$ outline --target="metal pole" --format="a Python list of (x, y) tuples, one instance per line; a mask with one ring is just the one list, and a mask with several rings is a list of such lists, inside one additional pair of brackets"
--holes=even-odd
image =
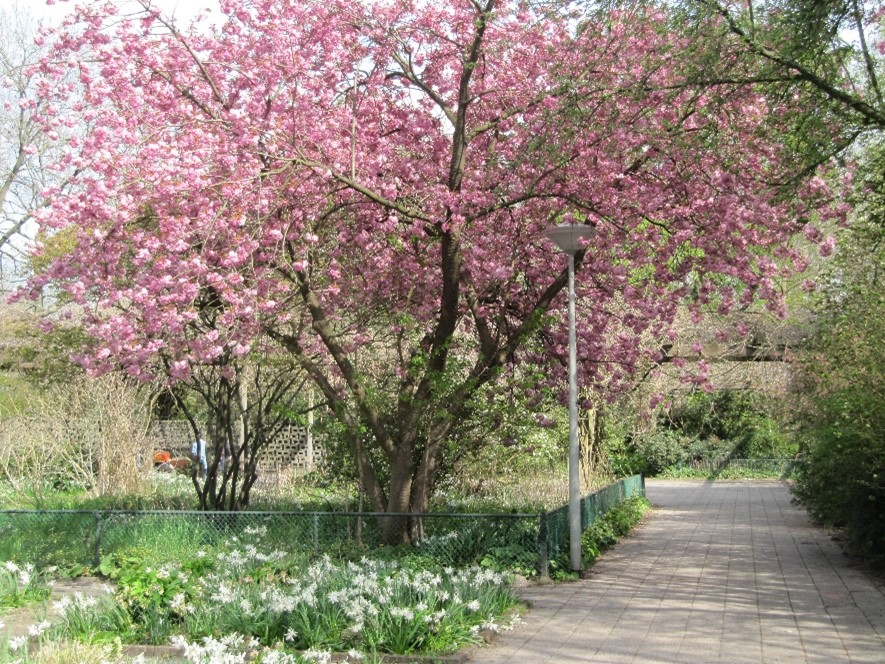
[(569, 521), (571, 570), (575, 572), (581, 572), (581, 524), (580, 501), (579, 458), (577, 391), (576, 315), (574, 273), (574, 252), (568, 252), (569, 302), (568, 306), (569, 328), (569, 481)]

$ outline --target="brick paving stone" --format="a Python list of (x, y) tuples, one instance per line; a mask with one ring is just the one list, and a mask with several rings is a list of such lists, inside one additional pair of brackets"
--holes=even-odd
[(585, 579), (574, 583), (531, 586), (522, 593), (532, 606), (520, 625), (499, 637), (491, 647), (475, 651), (470, 660), (478, 664), (567, 664), (573, 662), (603, 662), (607, 664), (706, 663), (782, 664), (855, 662), (862, 664), (885, 664), (885, 588), (842, 552), (826, 531), (812, 525), (803, 511), (792, 504), (787, 486), (779, 482), (648, 481), (648, 497), (656, 507), (641, 526), (598, 562)]

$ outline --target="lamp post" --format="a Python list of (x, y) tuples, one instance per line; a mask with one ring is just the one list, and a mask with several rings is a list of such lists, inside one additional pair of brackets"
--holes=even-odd
[(568, 308), (569, 330), (569, 365), (568, 369), (569, 387), (569, 521), (570, 561), (572, 571), (581, 572), (581, 522), (577, 393), (577, 366), (574, 261), (575, 254), (586, 246), (586, 241), (595, 235), (595, 229), (589, 226), (574, 224), (565, 224), (545, 230), (546, 237), (556, 244), (558, 248), (568, 256)]

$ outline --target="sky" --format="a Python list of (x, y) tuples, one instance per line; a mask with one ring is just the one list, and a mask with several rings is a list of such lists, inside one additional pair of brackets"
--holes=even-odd
[[(12, 4), (20, 10), (25, 10), (36, 19), (45, 21), (51, 24), (58, 24), (65, 15), (71, 12), (76, 4), (99, 1), (101, 0), (55, 0), (54, 4), (50, 6), (46, 5), (46, 0), (12, 0)], [(177, 24), (185, 26), (198, 11), (207, 8), (213, 11), (218, 11), (218, 0), (152, 0), (153, 4), (166, 13), (170, 13), (174, 15)]]

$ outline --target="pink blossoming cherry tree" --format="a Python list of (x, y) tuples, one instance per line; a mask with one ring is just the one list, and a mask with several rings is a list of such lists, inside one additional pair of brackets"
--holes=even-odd
[[(46, 192), (51, 204), (36, 214), (46, 229), (76, 228), (76, 248), (32, 281), (33, 293), (51, 282), (89, 310), (87, 328), (95, 343), (80, 360), (94, 374), (121, 368), (141, 380), (189, 381), (197, 366), (217, 365), (231, 372), (257, 348), (286, 353), (306, 372), (341, 424), (373, 510), (418, 513), (426, 509), (453, 430), (476, 411), (478, 394), (516, 365), (536, 365), (555, 381), (564, 358), (566, 261), (544, 238), (544, 229), (563, 222), (591, 224), (598, 233), (577, 259), (580, 381), (617, 391), (643, 357), (642, 335), (663, 334), (691, 288), (697, 305), (714, 302), (724, 310), (762, 298), (779, 308), (775, 279), (802, 264), (787, 243), (828, 193), (819, 179), (811, 180), (799, 198), (780, 195), (786, 146), (777, 133), (777, 112), (749, 87), (700, 90), (681, 84), (684, 45), (661, 14), (647, 10), (584, 15), (569, 4), (482, 0), (220, 0), (226, 18), (215, 29), (178, 27), (149, 7), (102, 0), (81, 5), (63, 27), (41, 69), (40, 98), (58, 105), (75, 93), (83, 130), (70, 140), (57, 169), (73, 172), (71, 188)], [(407, 541), (411, 527), (385, 520), (385, 541)], [(47, 129), (64, 122), (49, 105), (43, 119)]]

